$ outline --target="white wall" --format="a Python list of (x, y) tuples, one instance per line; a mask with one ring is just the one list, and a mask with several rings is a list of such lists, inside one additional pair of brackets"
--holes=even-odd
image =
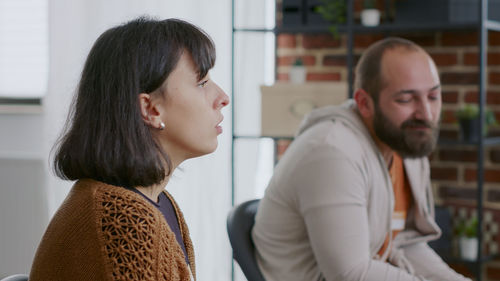
[[(0, 114), (0, 213), (0, 278), (10, 274), (28, 272), (35, 249), (50, 217), (55, 211), (72, 185), (54, 177), (49, 170), (48, 159), (49, 153), (63, 125), (85, 57), (94, 41), (105, 29), (144, 14), (165, 18), (171, 17), (182, 18), (200, 26), (211, 35), (217, 46), (217, 63), (210, 75), (229, 94), (230, 87), (231, 45), (231, 0), (185, 0), (181, 1), (169, 0), (72, 0), (49, 0), (50, 64), (48, 93), (44, 101), (43, 113), (34, 115), (12, 114)], [(225, 229), (225, 219), (230, 206), (230, 153), (231, 135), (230, 111), (228, 107), (223, 113), (226, 117), (223, 126), (225, 131), (219, 139), (219, 148), (214, 154), (197, 159), (189, 160), (182, 166), (183, 170), (174, 174), (174, 178), (167, 187), (174, 195), (183, 210), (189, 225), (195, 248), (197, 263), (197, 273), (200, 280), (230, 280), (231, 252)]]

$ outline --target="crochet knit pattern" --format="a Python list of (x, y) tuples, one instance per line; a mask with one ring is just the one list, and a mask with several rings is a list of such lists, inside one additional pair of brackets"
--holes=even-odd
[(191, 269), (194, 277), (194, 254), (191, 241), (182, 214), (169, 194), (167, 192), (176, 212), (191, 268), (185, 262), (184, 254), (173, 233), (159, 210), (139, 195), (132, 191), (90, 180), (82, 180), (76, 183), (69, 195), (52, 220), (41, 242), (34, 261), (29, 281), (44, 280), (154, 280), (178, 280), (187, 281), (191, 280)]

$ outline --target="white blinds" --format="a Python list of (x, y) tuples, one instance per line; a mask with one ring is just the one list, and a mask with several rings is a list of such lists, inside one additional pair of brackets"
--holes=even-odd
[(0, 98), (40, 98), (46, 93), (49, 67), (48, 40), (48, 0), (0, 0)]

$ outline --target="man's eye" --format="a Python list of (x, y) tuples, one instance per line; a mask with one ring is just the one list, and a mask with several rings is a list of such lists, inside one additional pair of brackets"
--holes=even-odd
[(397, 99), (396, 102), (399, 103), (408, 103), (412, 100), (409, 98), (405, 98), (407, 99)]

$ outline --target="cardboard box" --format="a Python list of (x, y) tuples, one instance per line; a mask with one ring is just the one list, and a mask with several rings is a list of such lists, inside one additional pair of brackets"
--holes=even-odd
[(340, 104), (348, 98), (348, 88), (346, 82), (309, 82), (303, 84), (277, 83), (271, 86), (261, 86), (261, 100), (262, 118), (261, 133), (264, 136), (281, 137), (293, 137), (304, 116), (312, 110), (323, 106)]

